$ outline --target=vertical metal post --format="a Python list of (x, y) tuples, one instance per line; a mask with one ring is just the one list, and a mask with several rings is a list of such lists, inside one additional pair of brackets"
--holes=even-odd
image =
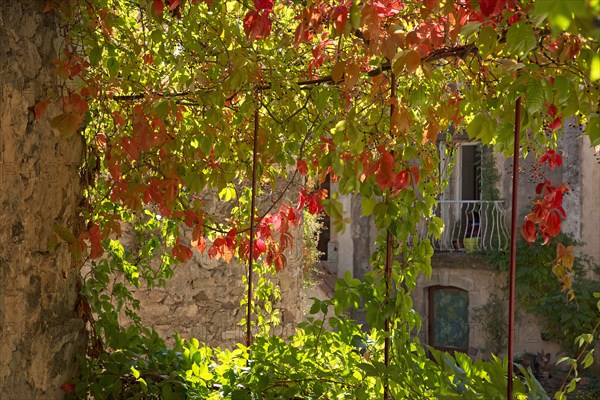
[[(390, 231), (388, 229), (386, 236), (386, 248), (385, 271), (385, 286), (386, 290), (385, 295), (386, 296), (385, 301), (387, 307), (389, 301), (392, 257), (392, 236)], [(390, 341), (390, 320), (389, 316), (385, 318), (384, 327), (385, 336), (384, 343), (384, 363), (387, 368), (389, 365), (389, 359), (391, 342)], [(396, 80), (395, 75), (392, 71), (390, 80), (391, 88), (390, 98), (394, 100), (396, 99)], [(395, 104), (393, 100), (390, 105), (390, 136), (393, 137), (393, 128), (392, 121), (395, 110)], [(384, 383), (384, 388), (383, 399), (388, 400), (389, 396), (389, 384), (387, 374)]]
[[(391, 278), (392, 248), (392, 235), (388, 229), (386, 237), (386, 248), (385, 271), (385, 282), (386, 292), (385, 305), (387, 306), (389, 302), (390, 282)], [(384, 325), (385, 336), (384, 341), (384, 362), (386, 367), (389, 367), (390, 339), (389, 335), (390, 331), (390, 319), (388, 315), (385, 320)], [(383, 399), (388, 400), (389, 396), (389, 384), (387, 374), (385, 377)]]
[(257, 98), (257, 103), (254, 115), (253, 153), (252, 156), (252, 177), (251, 200), (250, 223), (249, 256), (248, 263), (247, 286), (247, 302), (246, 325), (246, 346), (250, 346), (252, 342), (251, 324), (253, 287), (253, 266), (255, 226), (255, 213), (256, 191), (256, 177), (257, 155), (258, 143), (259, 121), (259, 112), (260, 104)]
[(518, 97), (516, 101), (514, 137), (513, 172), (512, 191), (511, 228), (510, 259), (509, 286), (509, 310), (508, 333), (508, 366), (507, 399), (512, 400), (513, 387), (512, 383), (513, 373), (514, 333), (514, 320), (516, 265), (517, 220), (518, 204), (518, 183), (519, 165), (520, 143), (520, 126), (521, 104), (521, 97)]

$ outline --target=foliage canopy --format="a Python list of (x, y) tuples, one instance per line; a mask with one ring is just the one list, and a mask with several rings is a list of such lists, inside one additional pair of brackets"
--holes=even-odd
[[(83, 291), (91, 307), (82, 299), (81, 314), (96, 326), (85, 379), (76, 389), (103, 398), (115, 393), (130, 397), (199, 398), (230, 396), (234, 398), (374, 398), (386, 385), (392, 397), (503, 398), (505, 381), (502, 361), (472, 364), (466, 356), (433, 353), (434, 362), (411, 333), (421, 325), (409, 297), (419, 273), (430, 275), (431, 243), (415, 234), (418, 222), (426, 220), (429, 235), (439, 236), (444, 224), (433, 213), (437, 195), (444, 189), (436, 146), (439, 135), (451, 143), (461, 131), (509, 156), (512, 152), (516, 101), (522, 99), (522, 155), (532, 150), (553, 168), (558, 162), (552, 152), (566, 119), (575, 116), (595, 146), (600, 144), (599, 86), (600, 72), (600, 30), (594, 17), (600, 13), (598, 0), (560, 2), (501, 0), (457, 1), (301, 1), (145, 0), (50, 1), (47, 8), (59, 7), (69, 31), (63, 57), (55, 63), (57, 71), (67, 82), (63, 94), (51, 94), (34, 108), (39, 117), (49, 100), (61, 100), (65, 109), (51, 124), (64, 137), (83, 129), (88, 145), (84, 177), (87, 184), (86, 231), (73, 233), (57, 225), (56, 234), (69, 243), (76, 258), (90, 260), (92, 268)], [(340, 230), (344, 224), (341, 202), (315, 188), (328, 174), (338, 182), (340, 194), (361, 194), (363, 215), (372, 215), (381, 234), (372, 262), (374, 269), (362, 282), (351, 278), (340, 281), (333, 301), (337, 314), (330, 321), (337, 331), (323, 332), (323, 321), (311, 320), (287, 343), (266, 334), (258, 335), (249, 352), (243, 345), (233, 352), (208, 349), (192, 340), (164, 353), (157, 337), (140, 325), (134, 311), (138, 305), (124, 285), (111, 288), (117, 304), (106, 294), (109, 273), (122, 270), (133, 285), (159, 283), (172, 272), (171, 263), (188, 261), (194, 251), (207, 252), (210, 257), (247, 260), (262, 274), (285, 267), (285, 250), (292, 246), (289, 229), (300, 222), (303, 207), (315, 214), (324, 209)], [(522, 231), (529, 238), (554, 236), (560, 230), (562, 189), (547, 184), (537, 193), (543, 196)], [(362, 298), (372, 332), (365, 335), (341, 313), (351, 307), (357, 307)], [(117, 239), (123, 222), (131, 223), (140, 234), (141, 244), (136, 250), (124, 249)], [(207, 206), (212, 195), (231, 205), (226, 219), (209, 214)], [(254, 192), (275, 198), (265, 213), (255, 215)], [(298, 205), (280, 201), (285, 193), (302, 176)], [(541, 391), (536, 382), (528, 378), (525, 385), (516, 379), (515, 390), (523, 396)], [(123, 306), (135, 325), (125, 330), (118, 326), (117, 317)], [(256, 298), (271, 299), (276, 289), (266, 284), (257, 288)], [(391, 362), (383, 362), (381, 349), (387, 338), (392, 344)], [(256, 322), (261, 326), (275, 319), (257, 311)], [(356, 351), (356, 339), (368, 349), (370, 359)], [(192, 230), (192, 247), (183, 236), (183, 224)], [(390, 278), (382, 279), (382, 271), (392, 258)], [(150, 261), (158, 256), (162, 261), (158, 268)]]

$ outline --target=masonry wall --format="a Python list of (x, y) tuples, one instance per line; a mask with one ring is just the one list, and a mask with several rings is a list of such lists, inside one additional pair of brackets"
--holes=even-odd
[[(229, 264), (200, 254), (194, 249), (194, 257), (188, 262), (174, 267), (174, 276), (168, 280), (166, 288), (140, 289), (131, 288), (135, 297), (141, 301), (140, 315), (144, 324), (155, 328), (159, 335), (170, 343), (175, 332), (188, 340), (193, 337), (212, 346), (234, 348), (236, 344), (245, 342), (245, 327), (238, 324), (245, 315), (247, 309), (239, 305), (245, 293), (246, 286), (242, 280), (247, 273), (247, 266), (233, 262)], [(285, 337), (292, 335), (297, 324), (302, 320), (304, 308), (302, 258), (302, 239), (297, 230), (294, 250), (288, 253), (288, 264), (284, 270), (276, 274), (273, 278), (280, 288), (282, 298), (273, 306), (280, 311), (281, 324), (274, 329), (273, 333)]]

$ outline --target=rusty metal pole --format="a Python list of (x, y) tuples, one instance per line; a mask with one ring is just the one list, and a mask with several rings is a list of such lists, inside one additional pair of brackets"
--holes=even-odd
[(256, 184), (257, 151), (258, 147), (259, 117), (259, 111), (260, 105), (257, 98), (257, 103), (254, 116), (253, 152), (252, 159), (252, 177), (251, 200), (250, 223), (249, 256), (248, 263), (247, 286), (247, 302), (246, 325), (246, 346), (250, 346), (252, 343), (251, 320), (252, 311), (253, 269), (255, 220)]
[(514, 333), (515, 293), (516, 267), (516, 253), (517, 231), (516, 227), (517, 223), (518, 193), (519, 157), (520, 151), (520, 125), (521, 103), (521, 96), (516, 99), (515, 119), (514, 140), (513, 169), (512, 192), (511, 227), (510, 261), (509, 284), (509, 310), (508, 333), (508, 368), (507, 399), (512, 400), (513, 387), (512, 383), (513, 373)]
[[(386, 290), (385, 297), (386, 295), (385, 303), (386, 307), (389, 303), (389, 296), (391, 275), (392, 253), (392, 235), (388, 229), (386, 237), (386, 248), (385, 271), (385, 286)], [(384, 325), (385, 336), (384, 341), (384, 362), (386, 367), (389, 367), (389, 362), (390, 346), (391, 346), (389, 334), (390, 334), (390, 319), (388, 315), (385, 320)], [(389, 396), (389, 384), (387, 374), (385, 377), (383, 399), (388, 400)]]
[[(385, 269), (384, 273), (385, 277), (385, 304), (388, 305), (389, 301), (392, 257), (392, 235), (388, 229), (386, 236), (386, 250)], [(389, 316), (385, 318), (384, 327), (385, 336), (384, 343), (384, 363), (387, 368), (389, 365), (390, 348), (391, 344), (389, 335), (390, 333), (390, 320)], [(394, 100), (396, 99), (396, 80), (395, 75), (392, 71), (390, 81), (391, 89), (390, 98)], [(390, 105), (390, 136), (393, 136), (393, 128), (392, 121), (395, 110), (395, 104), (393, 100)], [(388, 400), (389, 396), (389, 382), (386, 374), (384, 385), (383, 400)]]

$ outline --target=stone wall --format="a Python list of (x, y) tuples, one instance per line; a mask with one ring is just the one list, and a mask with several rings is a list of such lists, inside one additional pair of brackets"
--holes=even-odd
[(55, 134), (50, 127), (50, 120), (61, 112), (58, 106), (50, 106), (42, 118), (35, 121), (33, 107), (43, 96), (58, 95), (61, 90), (51, 61), (59, 57), (59, 35), (58, 16), (53, 13), (42, 13), (46, 1), (25, 1), (0, 0), (0, 400), (61, 399), (65, 395), (60, 386), (71, 381), (77, 372), (76, 354), (85, 353), (85, 338), (83, 324), (75, 312), (79, 275), (66, 244), (61, 243), (53, 252), (48, 251), (48, 242), (54, 223), (74, 229), (78, 222), (77, 209), (81, 199), (81, 188), (78, 173), (84, 149), (82, 138), (78, 135), (62, 138)]
[[(247, 265), (241, 265), (235, 262), (228, 264), (221, 260), (215, 260), (195, 250), (192, 260), (174, 267), (174, 276), (169, 279), (165, 288), (142, 289), (132, 290), (141, 303), (140, 315), (144, 324), (155, 328), (159, 335), (170, 343), (175, 332), (188, 339), (193, 337), (212, 346), (232, 348), (238, 343), (245, 343), (245, 327), (239, 325), (240, 320), (246, 316), (246, 308), (239, 305), (246, 291), (246, 286), (242, 279), (247, 273)], [(288, 262), (286, 268), (275, 275), (274, 280), (280, 287), (281, 299), (273, 306), (280, 311), (281, 324), (272, 332), (285, 338), (293, 333), (297, 323), (302, 320), (304, 310), (302, 256), (302, 240), (301, 227), (295, 229), (295, 237), (294, 250), (287, 252)]]
[[(210, 259), (205, 252), (201, 254), (194, 248), (192, 259), (185, 263), (173, 265), (173, 276), (167, 280), (166, 287), (142, 288), (128, 287), (140, 302), (141, 308), (138, 313), (144, 325), (153, 327), (168, 344), (172, 344), (173, 334), (178, 333), (185, 339), (195, 338), (212, 346), (232, 348), (238, 343), (245, 343), (245, 326), (240, 326), (240, 322), (246, 315), (246, 306), (240, 306), (240, 302), (246, 293), (246, 285), (242, 280), (247, 274), (247, 263), (241, 264), (234, 259), (228, 264), (222, 260)], [(290, 227), (290, 233), (294, 239), (293, 247), (285, 251), (287, 265), (283, 270), (270, 277), (279, 287), (282, 298), (273, 305), (278, 311), (281, 324), (275, 327), (272, 332), (283, 337), (293, 334), (298, 322), (302, 321), (305, 305), (303, 286), (304, 279), (303, 228), (301, 223), (298, 227)], [(258, 215), (263, 215), (269, 211), (278, 210), (279, 204), (273, 205), (272, 199), (280, 199), (290, 204), (294, 194), (298, 193), (300, 184), (297, 180), (288, 187), (287, 182), (279, 182), (273, 193), (264, 193), (257, 198)], [(220, 202), (217, 194), (213, 191), (206, 191), (201, 194), (205, 212), (215, 221), (226, 221), (232, 206), (231, 202)], [(125, 246), (135, 246), (135, 236), (132, 228), (123, 227), (124, 234), (119, 241)], [(191, 231), (187, 227), (186, 237), (191, 237)], [(123, 318), (122, 323), (127, 326), (128, 320)], [(287, 192), (281, 193), (287, 186)], [(255, 289), (257, 276), (255, 272)]]

